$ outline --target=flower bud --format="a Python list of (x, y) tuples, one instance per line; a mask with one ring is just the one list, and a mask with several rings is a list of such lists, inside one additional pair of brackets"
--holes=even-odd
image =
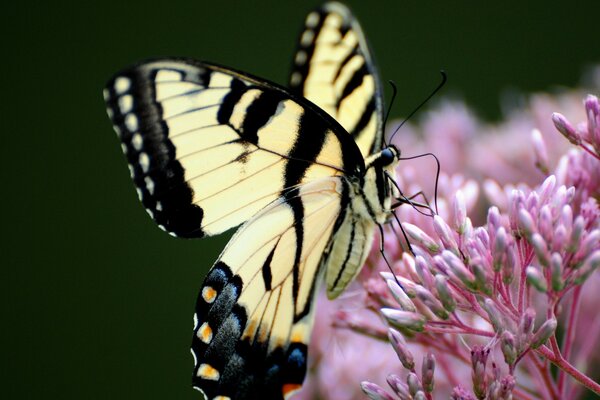
[(531, 135), (534, 153), (535, 161), (535, 165), (542, 173), (547, 174), (549, 173), (549, 167), (548, 156), (546, 146), (540, 131), (537, 129), (533, 129)]
[(466, 205), (465, 201), (464, 196), (461, 190), (457, 190), (455, 194), (453, 199), (454, 219), (454, 223), (456, 230), (459, 234), (463, 234), (465, 232), (466, 224), (465, 226), (467, 213), (466, 210)]
[(552, 248), (550, 249), (555, 252), (561, 252), (567, 246), (565, 246), (568, 242), (568, 236), (566, 227), (561, 224), (554, 229), (553, 236), (551, 239)]
[(478, 289), (482, 292), (488, 295), (492, 295), (492, 288), (490, 282), (493, 281), (493, 278), (488, 277), (485, 269), (481, 263), (481, 259), (475, 259), (471, 261), (471, 268), (473, 272), (475, 279), (475, 284)]
[(505, 259), (506, 254), (505, 254), (507, 246), (507, 235), (504, 227), (499, 227), (495, 235), (495, 239), (493, 251), (493, 261), (492, 265), (495, 272), (499, 272)]
[(540, 271), (536, 267), (532, 266), (528, 266), (526, 269), (527, 282), (534, 287), (540, 292), (544, 293), (547, 292), (547, 285), (546, 280)]
[(525, 209), (523, 208), (518, 211), (518, 215), (519, 227), (521, 232), (523, 236), (530, 237), (536, 232), (536, 227), (532, 217), (530, 213)]
[(494, 303), (490, 298), (486, 298), (482, 304), (482, 306), (488, 315), (495, 332), (498, 333), (502, 332), (504, 329), (504, 325), (502, 317), (500, 312), (497, 308)]
[(453, 312), (456, 307), (456, 302), (454, 297), (450, 290), (449, 286), (447, 282), (447, 277), (440, 274), (436, 274), (435, 279), (436, 285), (436, 289), (438, 293), (438, 296), (444, 307), (448, 312)]
[(505, 361), (508, 365), (512, 367), (516, 360), (517, 356), (517, 352), (515, 338), (513, 334), (508, 331), (504, 331), (501, 336), (501, 349), (504, 356)]
[(549, 175), (540, 186), (537, 192), (539, 193), (539, 203), (543, 204), (547, 203), (549, 198), (553, 195), (556, 185), (556, 177), (553, 175)]
[(416, 312), (416, 308), (413, 303), (405, 292), (403, 288), (393, 279), (388, 279), (386, 282), (391, 294), (400, 306), (401, 309), (405, 311)]
[(573, 253), (578, 249), (585, 227), (585, 220), (581, 215), (576, 217), (573, 223), (572, 232), (571, 230), (571, 235), (567, 249), (568, 252)]
[(539, 232), (542, 236), (547, 242), (551, 242), (553, 235), (553, 223), (552, 212), (549, 205), (545, 203), (540, 210), (538, 220), (538, 226)]
[(547, 267), (549, 266), (549, 257), (548, 248), (547, 244), (541, 235), (537, 233), (534, 233), (529, 240), (539, 261), (542, 266)]
[(422, 391), (418, 391), (414, 394), (413, 399), (414, 400), (426, 400), (427, 398), (426, 394)]
[(492, 233), (498, 231), (502, 225), (501, 217), (500, 214), (499, 209), (495, 206), (491, 206), (488, 211), (487, 218), (488, 231)]
[(512, 393), (516, 384), (516, 382), (515, 378), (511, 375), (507, 375), (507, 376), (503, 378), (500, 382), (500, 391), (499, 395), (501, 400), (509, 400), (513, 399), (513, 395)]
[(364, 393), (372, 400), (394, 400), (394, 398), (386, 392), (386, 391), (376, 384), (368, 381), (363, 381), (360, 385)]
[(434, 386), (435, 357), (432, 353), (428, 353), (423, 357), (422, 368), (422, 382), (423, 388), (425, 392), (429, 393), (433, 392)]
[(520, 353), (525, 350), (528, 345), (533, 334), (535, 318), (536, 314), (534, 308), (527, 308), (521, 317), (519, 324), (517, 336), (516, 340), (517, 348), (517, 352)]
[(433, 220), (433, 227), (436, 233), (440, 239), (442, 243), (446, 249), (450, 250), (456, 254), (458, 254), (458, 246), (454, 237), (454, 234), (451, 229), (445, 221), (438, 215), (434, 215)]
[(562, 262), (563, 261), (561, 255), (558, 253), (553, 253), (550, 261), (551, 279), (552, 287), (553, 291), (558, 292), (564, 287), (564, 282), (562, 278), (563, 271)]
[(398, 396), (402, 400), (412, 400), (412, 397), (409, 392), (408, 387), (402, 380), (399, 376), (394, 374), (390, 374), (386, 379), (387, 383)]
[(472, 290), (476, 290), (475, 278), (473, 274), (471, 273), (460, 259), (450, 251), (444, 250), (442, 253), (442, 257), (445, 263), (447, 264), (452, 275), (456, 277), (458, 281), (464, 285), (467, 289)]
[(432, 238), (419, 228), (413, 224), (407, 223), (403, 223), (402, 225), (404, 229), (407, 234), (414, 242), (428, 251), (433, 254), (439, 252), (440, 247)]
[(410, 394), (414, 396), (417, 392), (422, 390), (422, 388), (418, 378), (416, 374), (412, 372), (410, 372), (407, 377), (407, 381), (409, 392)]
[(544, 322), (542, 325), (534, 335), (531, 342), (531, 346), (534, 350), (539, 347), (545, 343), (555, 332), (557, 325), (556, 319), (552, 318)]
[(472, 372), (473, 391), (478, 398), (481, 399), (485, 398), (486, 388), (487, 384), (486, 373), (486, 367), (487, 361), (489, 354), (489, 350), (481, 346), (477, 345), (473, 347), (471, 352)]
[(404, 311), (388, 308), (381, 308), (381, 312), (389, 323), (397, 327), (402, 329), (406, 329), (416, 331), (423, 331), (426, 321), (424, 317), (418, 314), (412, 312)]
[(511, 241), (507, 250), (506, 255), (506, 262), (502, 266), (502, 279), (504, 283), (508, 285), (513, 281), (514, 277), (514, 273), (515, 267), (520, 264), (518, 260), (517, 251), (514, 242)]
[(577, 285), (582, 283), (596, 270), (600, 267), (600, 250), (596, 250), (585, 259), (581, 267), (577, 271), (576, 275), (573, 279), (573, 283)]
[(573, 144), (577, 146), (581, 144), (581, 138), (574, 128), (562, 114), (556, 112), (552, 114), (552, 120), (555, 126), (560, 133), (564, 136)]
[(399, 359), (402, 364), (404, 368), (410, 371), (414, 371), (415, 363), (414, 358), (412, 354), (408, 348), (406, 343), (401, 333), (392, 328), (388, 329), (388, 337), (392, 346), (397, 354)]
[(600, 154), (600, 103), (597, 96), (592, 95), (588, 95), (585, 101), (585, 107), (587, 112), (588, 122), (587, 126), (588, 130), (588, 140), (593, 146), (596, 151), (596, 154)]
[(576, 253), (575, 258), (580, 260), (584, 258), (589, 254), (600, 247), (600, 229), (593, 230), (585, 236), (579, 246), (579, 248)]
[(422, 286), (418, 285), (415, 288), (417, 294), (417, 298), (429, 309), (437, 316), (442, 319), (448, 319), (449, 315), (447, 311), (443, 307), (440, 301), (433, 296), (432, 293)]
[(423, 286), (429, 288), (433, 286), (433, 280), (434, 280), (433, 276), (429, 270), (429, 267), (424, 257), (420, 256), (416, 256), (415, 261), (415, 270), (419, 279)]

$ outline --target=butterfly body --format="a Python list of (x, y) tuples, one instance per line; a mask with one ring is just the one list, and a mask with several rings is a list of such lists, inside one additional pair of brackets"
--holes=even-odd
[(285, 399), (301, 387), (307, 367), (307, 347), (313, 320), (315, 294), (323, 281), (329, 298), (338, 297), (360, 270), (372, 245), (375, 227), (389, 219), (392, 198), (399, 194), (391, 183), (399, 154), (395, 147), (383, 145), (382, 99), (379, 81), (360, 27), (347, 8), (337, 3), (327, 3), (307, 17), (290, 80), (290, 89), (225, 67), (187, 59), (166, 59), (143, 62), (119, 73), (107, 83), (104, 94), (110, 118), (121, 141), (140, 200), (159, 227), (174, 236), (191, 238), (215, 235), (241, 224), (205, 278), (196, 305), (192, 351), (194, 358), (193, 385), (209, 399)]

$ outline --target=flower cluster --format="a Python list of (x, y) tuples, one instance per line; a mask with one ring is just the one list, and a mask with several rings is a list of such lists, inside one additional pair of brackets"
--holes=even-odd
[[(413, 253), (406, 252), (398, 226), (386, 228), (384, 240), (385, 260), (375, 248), (356, 286), (340, 301), (320, 306), (311, 350), (312, 364), (306, 388), (296, 398), (361, 398), (356, 389), (357, 376), (363, 393), (373, 399), (497, 399), (576, 398), (586, 388), (600, 395), (600, 385), (587, 375), (600, 363), (600, 357), (593, 358), (600, 333), (600, 318), (596, 317), (600, 292), (589, 288), (599, 280), (600, 253), (600, 101), (590, 94), (584, 101), (583, 113), (574, 111), (573, 94), (560, 100), (541, 95), (532, 100), (527, 119), (524, 112), (479, 139), (474, 133), (482, 126), (463, 106), (444, 105), (423, 124), (427, 129), (440, 131), (455, 144), (444, 148), (442, 166), (450, 165), (449, 171), (440, 175), (438, 214), (430, 219), (404, 206), (398, 213)], [(407, 193), (418, 193), (428, 184), (415, 170), (401, 166), (398, 180)], [(560, 105), (585, 122), (574, 125), (550, 107)], [(475, 143), (468, 147), (484, 152), (485, 157), (460, 155), (467, 148), (456, 144), (467, 138)], [(530, 147), (524, 144), (523, 134), (529, 133)], [(550, 373), (550, 363), (557, 367), (557, 374)], [(479, 169), (483, 158), (491, 165)], [(441, 124), (445, 116), (449, 125)], [(570, 141), (562, 140), (558, 131)]]

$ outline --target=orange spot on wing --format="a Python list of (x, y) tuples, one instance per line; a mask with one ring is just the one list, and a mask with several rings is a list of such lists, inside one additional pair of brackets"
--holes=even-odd
[(304, 336), (305, 335), (303, 335), (299, 333), (294, 333), (291, 338), (291, 342), (296, 343), (305, 343)]
[(301, 389), (301, 384), (293, 383), (287, 383), (289, 384), (284, 384), (282, 387), (282, 392), (283, 396), (287, 399), (290, 396), (297, 391)]
[(205, 286), (202, 290), (202, 298), (208, 303), (212, 303), (215, 299), (217, 295), (217, 291), (213, 288), (209, 286)]

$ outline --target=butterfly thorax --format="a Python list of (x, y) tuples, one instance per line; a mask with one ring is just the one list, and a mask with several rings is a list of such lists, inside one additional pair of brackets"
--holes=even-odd
[(375, 225), (385, 223), (391, 214), (391, 205), (392, 197), (397, 194), (395, 188), (389, 180), (395, 179), (395, 169), (400, 153), (395, 147), (391, 146), (366, 158), (365, 162), (366, 168), (362, 180), (349, 181), (349, 205), (340, 216), (337, 227), (323, 261), (326, 277), (327, 294), (330, 299), (336, 298), (356, 276), (364, 263), (371, 248), (374, 237)]
[(395, 187), (391, 184), (391, 180), (395, 178), (395, 168), (397, 164), (400, 153), (394, 146), (390, 146), (377, 153), (373, 154), (365, 159), (366, 172), (360, 186), (354, 185), (355, 195), (352, 201), (357, 214), (365, 220), (370, 220), (378, 224), (384, 224), (388, 219), (391, 212), (391, 200), (396, 191)]

